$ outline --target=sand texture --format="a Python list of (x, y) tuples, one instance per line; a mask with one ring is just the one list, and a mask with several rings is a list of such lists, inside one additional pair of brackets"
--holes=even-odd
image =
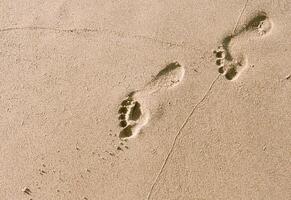
[(12, 0), (1, 0), (0, 27), (0, 200), (291, 200), (291, 0), (94, 0)]

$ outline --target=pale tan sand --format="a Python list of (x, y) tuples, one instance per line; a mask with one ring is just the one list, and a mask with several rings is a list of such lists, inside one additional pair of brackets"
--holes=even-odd
[[(147, 199), (168, 200), (226, 200), (245, 199), (286, 200), (291, 198), (291, 61), (291, 0), (204, 0), (130, 1), (104, 0), (72, 1), (2, 0), (0, 19), (0, 140), (0, 200), (45, 199), (78, 200), (142, 200)], [(131, 122), (142, 124), (134, 137), (125, 141), (118, 139), (121, 129), (118, 111), (122, 102), (131, 92), (143, 90), (147, 85), (156, 86), (157, 74), (173, 61), (183, 66), (184, 73), (171, 72), (171, 78), (167, 77), (157, 81), (168, 86), (151, 93), (142, 92), (135, 100), (139, 102), (142, 114), (148, 113), (146, 119)], [(266, 28), (266, 35), (249, 32), (233, 37), (229, 45), (230, 52), (235, 59), (245, 58), (239, 68), (241, 73), (232, 80), (227, 80), (224, 74), (219, 74), (214, 52), (226, 36), (234, 35), (260, 12), (264, 12), (272, 25), (268, 29), (265, 22), (261, 27)], [(171, 81), (179, 83), (173, 87)], [(229, 61), (224, 70), (230, 67)]]

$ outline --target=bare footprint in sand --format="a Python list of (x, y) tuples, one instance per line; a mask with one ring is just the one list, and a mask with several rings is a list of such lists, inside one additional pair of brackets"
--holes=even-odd
[(241, 73), (246, 69), (248, 65), (248, 61), (246, 56), (243, 53), (231, 51), (232, 44), (241, 42), (245, 38), (256, 38), (254, 37), (262, 38), (266, 36), (270, 33), (273, 26), (272, 22), (265, 12), (259, 12), (246, 23), (239, 29), (234, 33), (223, 38), (222, 43), (214, 52), (216, 59), (216, 64), (218, 67), (218, 72), (224, 75), (226, 79), (230, 80), (234, 80), (238, 78)]
[(174, 62), (169, 64), (163, 69), (147, 84), (146, 84), (144, 88), (140, 90), (132, 92), (126, 97), (126, 99), (121, 102), (120, 107), (118, 111), (119, 115), (119, 121), (120, 121), (119, 125), (122, 129), (119, 135), (119, 139), (128, 139), (136, 137), (144, 126), (147, 124), (150, 118), (150, 114), (146, 104), (147, 100), (151, 98), (151, 95), (165, 89), (169, 89), (174, 87), (178, 85), (182, 80), (184, 76), (185, 70), (178, 62)]

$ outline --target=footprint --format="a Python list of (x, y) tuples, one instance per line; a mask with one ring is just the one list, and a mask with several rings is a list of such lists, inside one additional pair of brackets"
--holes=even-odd
[(238, 42), (244, 38), (253, 38), (258, 37), (262, 38), (270, 33), (273, 26), (272, 22), (265, 12), (259, 12), (246, 23), (239, 29), (235, 32), (223, 38), (221, 45), (214, 52), (216, 59), (216, 64), (218, 67), (218, 72), (224, 75), (227, 80), (233, 80), (237, 79), (242, 72), (246, 69), (248, 65), (248, 61), (246, 56), (242, 53), (236, 52), (231, 51), (232, 43)]
[(178, 85), (182, 80), (184, 76), (185, 72), (184, 66), (183, 68), (178, 62), (174, 62), (169, 64), (156, 75), (150, 82), (145, 85), (145, 87), (140, 90), (132, 92), (121, 102), (118, 112), (119, 114), (119, 125), (122, 129), (118, 137), (123, 140), (133, 138), (137, 136), (141, 130), (148, 122), (150, 118), (150, 113), (147, 107), (147, 101), (151, 96), (153, 94), (165, 89), (169, 89), (174, 87)]
[(123, 139), (131, 138), (136, 136), (144, 125), (146, 125), (149, 119), (149, 113), (146, 109), (142, 107), (140, 102), (138, 100), (137, 101), (139, 92), (131, 92), (133, 93), (129, 94), (125, 100), (123, 100), (118, 111), (119, 115), (119, 125), (122, 129), (123, 128), (119, 135), (120, 138)]

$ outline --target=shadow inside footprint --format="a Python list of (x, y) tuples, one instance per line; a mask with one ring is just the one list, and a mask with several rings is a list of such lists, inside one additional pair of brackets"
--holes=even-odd
[(265, 12), (261, 12), (259, 13), (247, 24), (246, 25), (246, 31), (258, 29), (256, 28), (260, 27), (261, 23), (265, 21), (268, 18)]
[(227, 80), (231, 80), (237, 75), (237, 71), (235, 66), (234, 66), (230, 68), (229, 68), (226, 74), (225, 73), (225, 77)]
[(121, 131), (119, 135), (120, 140), (121, 139), (125, 139), (131, 137), (133, 135), (132, 131), (132, 127), (134, 126), (131, 125), (129, 125)]
[(142, 114), (141, 110), (141, 106), (139, 102), (135, 102), (135, 104), (131, 109), (129, 115), (129, 120), (137, 121), (140, 117)]
[(167, 66), (156, 75), (156, 78), (167, 74), (171, 71), (172, 71), (182, 66), (178, 63), (176, 62), (174, 62), (167, 65)]
[(229, 61), (231, 61), (233, 59), (230, 53), (229, 48), (229, 47), (231, 40), (233, 37), (231, 34), (230, 36), (226, 36), (222, 41), (222, 46), (225, 52), (225, 59)]
[(128, 110), (127, 107), (124, 106), (120, 107), (120, 109), (118, 111), (119, 114), (123, 114), (127, 113)]
[(121, 120), (119, 124), (120, 127), (126, 127), (127, 126), (127, 122), (125, 120)]
[(122, 101), (121, 106), (129, 106), (131, 104), (132, 100), (133, 99), (128, 98), (128, 99)]

